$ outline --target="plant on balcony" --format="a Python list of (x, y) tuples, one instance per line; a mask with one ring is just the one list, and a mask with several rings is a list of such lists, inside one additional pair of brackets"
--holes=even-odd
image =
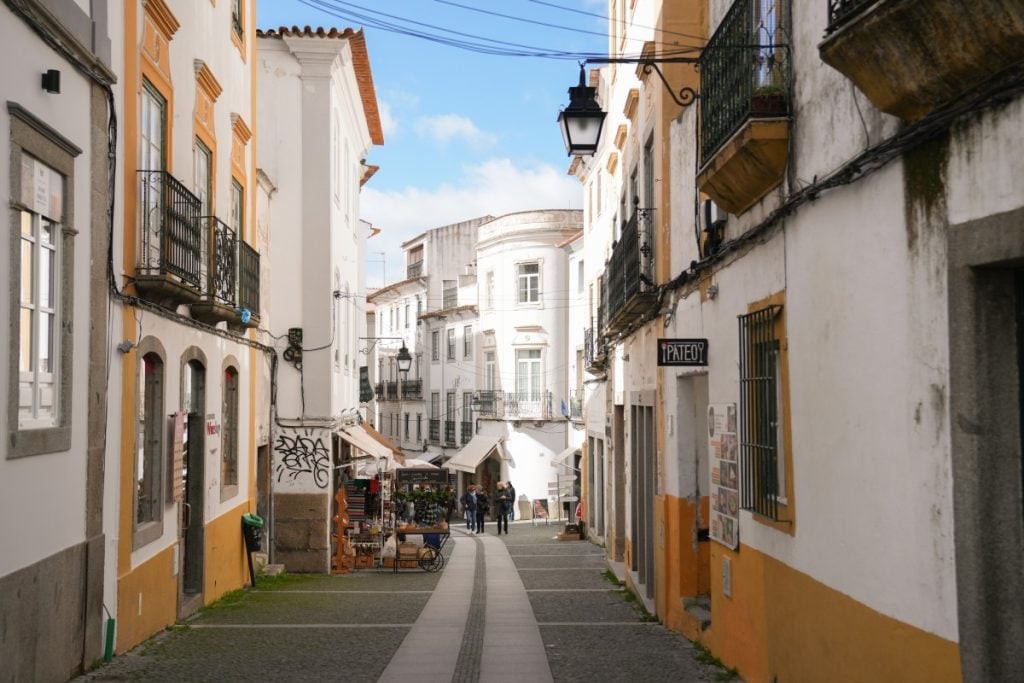
[(787, 112), (787, 94), (783, 86), (772, 84), (756, 87), (753, 93), (751, 103), (751, 111), (753, 116), (784, 116)]

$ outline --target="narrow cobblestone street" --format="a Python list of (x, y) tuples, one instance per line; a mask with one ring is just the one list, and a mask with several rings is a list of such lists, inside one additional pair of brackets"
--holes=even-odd
[(561, 542), (553, 538), (560, 527), (514, 523), (509, 534), (497, 537), (491, 524), (484, 536), (469, 535), (456, 525), (446, 549), (448, 560), (444, 571), (433, 575), (417, 569), (359, 571), (343, 576), (289, 576), (259, 579), (257, 588), (234, 594), (81, 679), (85, 681), (134, 680), (226, 681), (231, 680), (372, 681), (416, 678), (421, 681), (717, 681), (732, 680), (727, 671), (699, 662), (699, 654), (690, 643), (651, 620), (625, 591), (606, 578), (602, 549), (587, 542)]

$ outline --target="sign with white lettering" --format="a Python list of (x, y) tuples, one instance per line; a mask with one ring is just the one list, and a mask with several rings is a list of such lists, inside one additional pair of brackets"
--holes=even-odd
[(708, 366), (708, 339), (659, 339), (658, 344), (658, 366)]

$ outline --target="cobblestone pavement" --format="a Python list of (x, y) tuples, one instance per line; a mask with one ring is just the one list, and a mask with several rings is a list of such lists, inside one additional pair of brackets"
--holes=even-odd
[[(259, 579), (257, 588), (235, 593), (77, 680), (221, 681), (260, 680), (287, 681), (378, 681), (426, 606), (441, 576), (411, 569), (399, 572), (364, 570), (341, 576), (289, 576)], [(702, 662), (691, 643), (652, 620), (625, 591), (605, 578), (604, 550), (587, 542), (555, 540), (558, 527), (515, 523), (508, 535), (500, 535), (527, 592), (553, 681), (732, 681), (724, 670)], [(527, 683), (514, 669), (505, 676), (483, 674), (481, 638), (472, 636), (488, 609), (486, 591), (480, 588), (486, 566), (479, 551), (465, 582), (476, 604), (471, 604), (466, 619), (471, 626), (462, 638), (452, 680), (510, 680)], [(471, 543), (480, 549), (481, 539), (455, 530), (446, 552), (456, 544)], [(494, 524), (488, 524), (487, 533), (494, 535)]]

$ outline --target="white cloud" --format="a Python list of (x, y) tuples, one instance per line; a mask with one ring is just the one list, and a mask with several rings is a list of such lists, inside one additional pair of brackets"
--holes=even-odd
[(389, 138), (397, 132), (399, 125), (399, 121), (392, 113), (391, 108), (387, 102), (379, 101), (378, 106), (383, 132), (385, 139)]
[(420, 135), (428, 137), (445, 144), (455, 138), (461, 138), (473, 145), (480, 147), (488, 147), (494, 144), (497, 140), (495, 135), (481, 131), (469, 118), (455, 114), (443, 114), (435, 116), (427, 116), (418, 118), (415, 125), (416, 130)]
[(489, 214), (497, 216), (524, 210), (582, 208), (582, 189), (577, 179), (566, 174), (566, 168), (558, 168), (545, 164), (527, 167), (505, 158), (496, 158), (465, 168), (457, 184), (447, 183), (433, 188), (409, 187), (398, 190), (375, 190), (372, 181), (361, 192), (361, 215), (383, 232), (369, 241), (368, 251), (376, 264), (368, 264), (368, 286), (379, 286), (381, 282), (380, 252), (385, 252), (387, 281), (398, 281), (405, 259), (399, 244), (426, 230)]

